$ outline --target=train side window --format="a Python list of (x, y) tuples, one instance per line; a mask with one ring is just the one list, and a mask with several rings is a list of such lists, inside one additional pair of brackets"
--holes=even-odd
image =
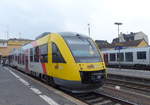
[(133, 60), (133, 53), (131, 52), (126, 52), (125, 54), (125, 58), (127, 62), (132, 62)]
[(117, 53), (117, 61), (124, 61), (124, 54), (122, 53)]
[(20, 64), (22, 64), (22, 54), (20, 54)]
[(17, 54), (17, 63), (19, 63), (19, 56)]
[(22, 58), (22, 63), (24, 66), (25, 62), (25, 55), (23, 53)]
[(43, 44), (45, 45), (41, 45), (39, 48), (40, 54), (40, 62), (45, 63), (49, 62), (48, 61), (48, 45), (47, 44)]
[(18, 64), (21, 64), (21, 54), (19, 54), (18, 59)]
[(55, 63), (65, 63), (65, 61), (62, 55), (61, 54), (60, 50), (59, 49), (55, 43), (52, 43), (52, 62)]
[(115, 53), (111, 53), (110, 56), (110, 61), (116, 61), (116, 57)]
[(36, 48), (35, 46), (34, 53), (34, 62), (39, 62), (39, 46), (37, 46)]
[(30, 48), (30, 62), (33, 62), (33, 48)]
[(137, 59), (146, 59), (146, 51), (139, 51), (141, 52), (137, 52)]

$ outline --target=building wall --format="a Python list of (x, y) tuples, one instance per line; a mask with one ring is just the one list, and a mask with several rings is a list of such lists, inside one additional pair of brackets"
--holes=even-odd
[(27, 43), (32, 42), (27, 40), (27, 41), (12, 40), (8, 40), (8, 46), (10, 45), (17, 46), (15, 45), (20, 46), (21, 46)]
[(31, 42), (31, 40), (22, 40), (24, 41), (20, 40), (22, 41), (18, 40), (8, 40), (7, 45), (7, 47), (0, 47), (0, 52), (2, 55), (3, 56), (8, 56), (13, 49), (15, 48), (15, 49), (19, 48), (23, 45), (27, 43)]
[(0, 47), (7, 47), (7, 42), (0, 42)]
[(125, 42), (125, 40), (123, 36), (123, 33), (120, 33), (119, 36), (119, 42)]
[[(143, 39), (149, 44), (148, 36), (142, 32), (138, 32), (134, 34), (134, 40), (138, 40)], [(123, 33), (120, 33), (118, 39), (119, 37), (119, 42), (126, 42), (126, 40), (124, 38)]]
[(135, 38), (135, 40), (143, 39), (148, 43), (149, 43), (148, 38), (149, 37), (142, 32), (140, 32), (136, 34), (134, 38)]
[(1, 48), (0, 49), (0, 53), (2, 53), (2, 56), (8, 56), (13, 49), (16, 48), (20, 48), (22, 46), (7, 46), (9, 47)]

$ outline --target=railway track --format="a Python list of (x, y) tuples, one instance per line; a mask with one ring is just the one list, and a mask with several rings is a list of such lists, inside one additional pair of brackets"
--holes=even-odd
[(72, 96), (88, 104), (89, 105), (137, 105), (135, 103), (129, 102), (125, 100), (118, 98), (114, 97), (104, 94), (101, 93), (97, 91), (97, 92), (86, 93), (82, 94), (84, 93), (80, 94), (69, 94)]
[(141, 84), (139, 83), (140, 84), (136, 83), (123, 80), (109, 79), (106, 81), (106, 85), (108, 85), (112, 87), (117, 86), (123, 87), (131, 89), (133, 89), (140, 92), (144, 94), (148, 93), (146, 92), (150, 93), (150, 86), (148, 85)]
[(124, 76), (111, 74), (112, 75), (108, 75), (108, 79), (106, 81), (106, 85), (110, 85), (111, 87), (115, 86), (119, 86), (118, 85), (125, 88), (131, 89), (137, 92), (148, 95), (150, 96), (150, 86), (149, 82), (150, 80), (148, 79), (133, 77)]
[[(95, 92), (75, 94), (73, 93), (69, 93), (65, 91), (64, 91), (61, 89), (58, 90), (58, 87), (56, 90), (63, 92), (65, 97), (69, 97), (68, 96), (75, 98), (76, 100), (80, 100), (82, 102), (86, 104), (84, 105), (136, 105), (136, 104), (122, 99), (115, 97), (110, 96), (106, 94), (102, 94), (101, 92), (97, 91)], [(20, 74), (26, 76), (28, 78), (30, 78), (35, 81), (41, 84), (48, 89), (49, 89), (50, 85), (49, 87), (49, 84), (46, 84), (46, 82), (42, 80), (37, 79), (39, 78), (34, 78), (31, 76), (27, 75), (24, 73), (20, 71), (19, 72)], [(14, 68), (9, 67), (9, 69), (15, 70), (14, 69)], [(58, 91), (57, 93), (59, 93)]]
[[(114, 90), (118, 90), (119, 91), (118, 96), (128, 100), (131, 101), (132, 98), (132, 102), (137, 103), (139, 104), (137, 105), (149, 105), (150, 95), (150, 84), (149, 82), (150, 80), (146, 78), (132, 77), (128, 76), (124, 76), (111, 74), (112, 75), (108, 75), (108, 77), (106, 81), (104, 86), (103, 87), (104, 89), (108, 88), (113, 87)], [(128, 94), (128, 96), (123, 95), (125, 94)], [(119, 93), (123, 92), (122, 93), (122, 94)]]
[(108, 79), (107, 77), (106, 83), (111, 84), (119, 85), (117, 84), (121, 85), (126, 86), (124, 85), (131, 87), (132, 85), (133, 89), (135, 87), (136, 89), (136, 87), (142, 90), (148, 89), (146, 90), (150, 91), (150, 81), (149, 83), (150, 79), (146, 78), (138, 77), (134, 77), (122, 75), (114, 74), (108, 74)]

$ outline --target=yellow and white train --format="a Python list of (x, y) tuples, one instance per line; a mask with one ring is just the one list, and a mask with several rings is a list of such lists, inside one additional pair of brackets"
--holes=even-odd
[(67, 90), (74, 92), (88, 92), (97, 89), (103, 85), (104, 80), (106, 77), (106, 71), (104, 62), (102, 58), (99, 50), (96, 46), (95, 42), (90, 38), (86, 36), (82, 35), (78, 33), (67, 32), (63, 32), (61, 33), (44, 33), (38, 37), (37, 36), (36, 40), (30, 43), (25, 45), (18, 49), (12, 52), (9, 57), (9, 65), (17, 68), (25, 72), (38, 77), (45, 80), (52, 85), (59, 86)]

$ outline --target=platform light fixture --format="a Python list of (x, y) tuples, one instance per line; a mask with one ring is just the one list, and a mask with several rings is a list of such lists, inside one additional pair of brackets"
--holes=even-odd
[(123, 24), (124, 23), (118, 22), (116, 22), (113, 24), (118, 25), (118, 38), (119, 36), (119, 26)]
[(90, 24), (86, 24), (88, 25), (88, 32), (90, 38)]

